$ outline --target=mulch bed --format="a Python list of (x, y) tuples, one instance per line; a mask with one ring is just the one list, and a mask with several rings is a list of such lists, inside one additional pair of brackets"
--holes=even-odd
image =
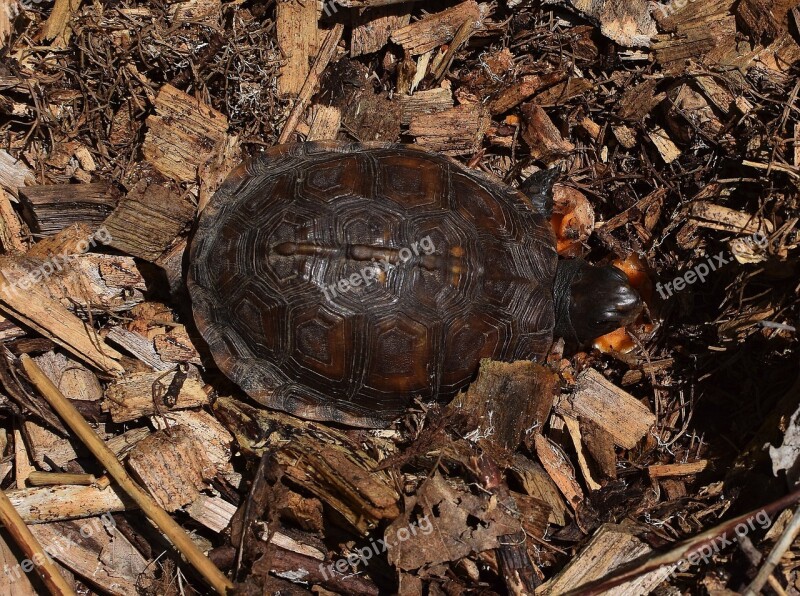
[[(795, 0), (674, 0), (668, 4), (615, 0), (386, 1), (224, 0), (0, 0), (0, 281), (6, 281), (0, 295), (0, 486), (70, 586), (82, 593), (211, 593), (205, 574), (186, 562), (104, 471), (19, 365), (27, 354), (91, 424), (131, 475), (235, 585), (233, 593), (450, 594), (678, 593), (797, 592), (800, 587), (792, 510), (798, 465), (800, 268), (800, 4)], [(556, 350), (546, 364), (485, 362), (470, 389), (450, 405), (417, 404), (388, 430), (368, 431), (310, 422), (259, 408), (218, 373), (195, 329), (183, 281), (185, 252), (196, 215), (240, 159), (280, 142), (328, 139), (416, 143), (516, 185), (541, 169), (559, 167), (553, 220), (560, 255), (623, 267), (647, 301), (646, 313), (631, 328), (574, 355)], [(24, 565), (30, 544), (0, 529), (0, 593), (44, 594), (45, 582)]]

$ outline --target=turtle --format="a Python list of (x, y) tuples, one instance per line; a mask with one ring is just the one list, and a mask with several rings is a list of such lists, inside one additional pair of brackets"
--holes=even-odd
[(234, 169), (200, 213), (190, 244), (187, 283), (195, 323), (220, 371), (260, 404), (304, 418), (363, 428), (383, 428), (399, 417), (415, 399), (445, 404), (474, 379), (481, 360), (544, 360), (557, 336), (577, 346), (633, 321), (643, 307), (640, 297), (622, 272), (611, 266), (597, 267), (581, 259), (560, 260), (549, 219), (556, 169), (542, 171), (515, 188), (447, 157), (409, 144), (328, 142), (278, 144), (247, 160)]

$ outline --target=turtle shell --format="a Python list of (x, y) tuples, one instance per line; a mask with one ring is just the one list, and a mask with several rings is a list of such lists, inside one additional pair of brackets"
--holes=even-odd
[(384, 427), (415, 399), (447, 401), (473, 379), (481, 359), (513, 360), (543, 357), (551, 347), (554, 324), (553, 284), (557, 263), (554, 236), (549, 224), (524, 194), (486, 175), (468, 169), (448, 158), (405, 145), (324, 143), (278, 145), (242, 164), (228, 177), (201, 214), (191, 246), (188, 285), (196, 323), (219, 369), (259, 403), (303, 417), (365, 427)]

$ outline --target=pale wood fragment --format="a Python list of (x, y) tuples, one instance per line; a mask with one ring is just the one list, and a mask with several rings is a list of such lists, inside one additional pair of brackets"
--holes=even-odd
[(652, 465), (648, 467), (648, 471), (651, 478), (677, 477), (697, 474), (704, 471), (709, 468), (710, 464), (709, 460), (699, 460), (694, 462), (658, 465)]
[(175, 325), (168, 332), (155, 335), (153, 339), (153, 343), (156, 351), (164, 362), (181, 363), (189, 363), (197, 365), (202, 364), (199, 354), (184, 325)]
[(353, 24), (351, 36), (351, 56), (354, 57), (379, 51), (386, 45), (393, 32), (409, 24), (411, 16), (411, 11), (405, 8), (381, 7), (358, 14), (353, 10)]
[(4, 150), (0, 148), (0, 186), (14, 197), (18, 197), (18, 189), (23, 186), (35, 184), (35, 177), (33, 171), (24, 164), (21, 160), (17, 160)]
[(45, 24), (42, 32), (42, 36), (45, 40), (49, 41), (53, 40), (52, 45), (56, 47), (65, 47), (71, 33), (69, 22), (80, 6), (82, 0), (55, 0), (53, 8)]
[[(204, 405), (208, 403), (208, 397), (203, 390), (203, 384), (195, 367), (191, 367), (173, 406), (165, 405), (162, 397), (175, 376), (175, 371), (165, 373), (160, 371), (145, 373), (133, 373), (115, 381), (106, 387), (106, 399), (103, 405), (104, 410), (109, 411), (113, 422), (125, 422), (156, 413), (162, 413)], [(159, 394), (154, 397), (154, 384)]]
[[(536, 596), (547, 596), (567, 593), (589, 582), (600, 578), (630, 562), (653, 551), (650, 547), (622, 526), (614, 524), (604, 524), (595, 533), (591, 540), (577, 555), (572, 558), (563, 570), (536, 590)], [(614, 588), (612, 593), (616, 596), (637, 596), (647, 594), (667, 577), (671, 571), (670, 567), (663, 567)]]
[(742, 234), (771, 233), (774, 228), (772, 222), (750, 214), (705, 201), (696, 201), (691, 204), (689, 215), (692, 221), (699, 226), (713, 229)]
[(117, 326), (110, 329), (106, 335), (106, 339), (113, 342), (151, 368), (158, 371), (166, 371), (174, 368), (173, 364), (163, 361), (156, 351), (152, 341), (138, 333), (132, 332), (120, 326)]
[(160, 507), (172, 512), (194, 502), (200, 496), (200, 490), (208, 487), (206, 482), (215, 476), (214, 466), (206, 456), (206, 452), (202, 443), (188, 428), (181, 426), (171, 427), (169, 436), (163, 431), (154, 433), (136, 444), (128, 456), (128, 467), (153, 497)]
[(151, 417), (151, 422), (154, 427), (160, 430), (180, 425), (191, 431), (195, 439), (196, 444), (202, 445), (205, 457), (212, 463), (217, 473), (228, 474), (233, 470), (231, 463), (231, 445), (233, 441), (233, 436), (214, 416), (203, 410), (183, 410), (171, 412), (168, 417), (157, 416)]
[(94, 401), (102, 398), (103, 392), (99, 381), (94, 373), (72, 358), (62, 353), (51, 351), (33, 358), (37, 363), (68, 399), (83, 401)]
[(16, 486), (19, 488), (25, 487), (29, 474), (35, 469), (31, 463), (31, 459), (29, 455), (27, 447), (23, 439), (21, 430), (16, 425), (13, 432), (14, 442), (14, 466)]
[(201, 23), (213, 27), (218, 26), (222, 11), (221, 0), (183, 0), (170, 6), (170, 16), (174, 23)]
[(312, 105), (309, 131), (306, 137), (306, 141), (329, 140), (335, 140), (341, 125), (341, 111), (334, 106), (326, 106), (318, 104), (313, 106)]
[(459, 28), (466, 21), (471, 22), (473, 30), (481, 27), (483, 19), (488, 13), (487, 5), (480, 5), (474, 0), (468, 0), (443, 11), (429, 15), (392, 33), (391, 40), (400, 45), (412, 56), (423, 54), (452, 40)]
[(541, 434), (537, 434), (534, 439), (536, 454), (543, 467), (574, 510), (584, 499), (583, 492), (576, 479), (574, 470), (564, 452)]
[(197, 499), (186, 508), (186, 510), (190, 517), (216, 533), (221, 533), (229, 524), (237, 510), (236, 506), (226, 501), (220, 497), (211, 497), (207, 495), (200, 495)]
[(577, 455), (578, 463), (585, 482), (590, 491), (595, 491), (600, 489), (601, 485), (594, 479), (587, 461), (584, 451), (580, 426), (577, 420), (569, 416), (564, 416), (563, 418)]
[(594, 369), (589, 368), (577, 375), (575, 391), (570, 397), (571, 405), (577, 415), (591, 420), (612, 436), (618, 445), (631, 450), (646, 434), (655, 423), (656, 418), (648, 408), (628, 393), (618, 388)]
[(26, 438), (26, 443), (30, 448), (30, 454), (33, 461), (37, 464), (39, 468), (48, 471), (53, 471), (52, 465), (62, 468), (69, 462), (76, 458), (77, 454), (69, 439), (57, 435), (45, 427), (32, 420), (26, 420), (23, 426), (23, 432)]
[(648, 135), (651, 140), (660, 154), (665, 163), (671, 163), (677, 159), (682, 153), (663, 128), (656, 126), (650, 131), (648, 131)]
[(276, 12), (276, 33), (278, 43), (285, 60), (281, 66), (278, 81), (279, 93), (286, 95), (298, 95), (310, 72), (310, 60), (317, 56), (325, 35), (318, 25), (322, 12), (321, 3), (315, 1), (297, 0), (285, 0), (277, 3)]
[(545, 503), (550, 507), (549, 522), (561, 526), (566, 525), (567, 506), (558, 488), (546, 471), (538, 464), (518, 453), (513, 456), (513, 464), (509, 470), (512, 475), (517, 479), (527, 495), (534, 497), (540, 501)]

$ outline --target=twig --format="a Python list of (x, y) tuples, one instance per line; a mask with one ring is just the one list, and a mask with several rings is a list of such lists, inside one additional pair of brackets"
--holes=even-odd
[(304, 111), (307, 104), (314, 92), (321, 76), (334, 54), (343, 33), (344, 25), (336, 24), (327, 34), (313, 65), (300, 91), (296, 102), (289, 115), (279, 138), (279, 143), (286, 143), (294, 132)]
[(0, 490), (0, 521), (31, 562), (35, 563), (34, 567), (50, 591), (54, 596), (67, 595), (75, 596), (75, 593), (60, 573), (50, 557), (44, 551), (8, 498), (4, 491)]
[(761, 593), (761, 589), (771, 576), (783, 555), (789, 548), (800, 530), (800, 508), (798, 508), (770, 553), (755, 578), (747, 588), (744, 593), (745, 596), (754, 596)]
[(146, 493), (137, 485), (114, 454), (74, 407), (28, 355), (22, 355), (20, 360), (25, 373), (47, 401), (99, 461), (120, 486), (158, 527), (184, 556), (217, 592), (224, 595), (233, 585), (227, 577), (204, 555), (180, 526)]

